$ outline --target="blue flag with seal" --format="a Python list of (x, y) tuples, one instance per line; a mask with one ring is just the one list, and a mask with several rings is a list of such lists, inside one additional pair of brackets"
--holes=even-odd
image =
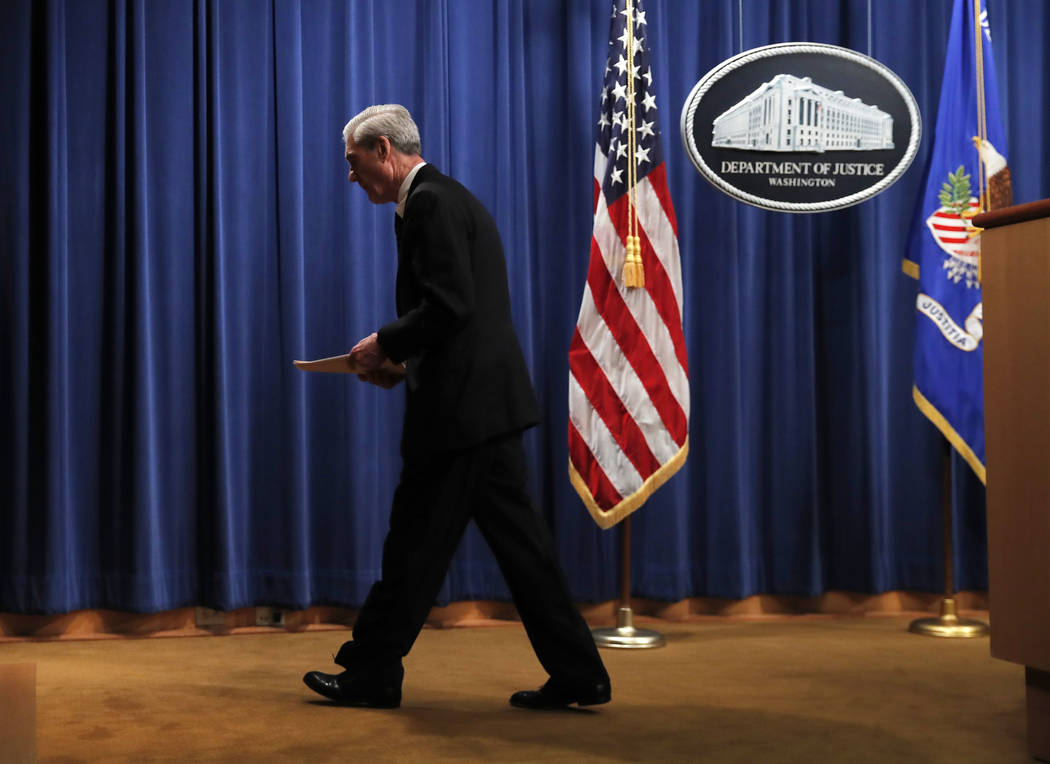
[(982, 303), (980, 279), (980, 233), (970, 222), (975, 214), (1011, 204), (1010, 177), (1000, 111), (987, 12), (983, 0), (956, 0), (953, 11), (930, 165), (903, 268), (907, 274), (919, 280), (916, 319), (913, 398), (921, 411), (929, 418), (984, 482), (986, 478), (983, 397)]

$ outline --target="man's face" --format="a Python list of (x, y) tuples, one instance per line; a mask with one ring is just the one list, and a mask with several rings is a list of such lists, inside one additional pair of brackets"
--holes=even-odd
[(375, 204), (380, 204), (397, 201), (398, 188), (394, 182), (394, 172), (389, 141), (384, 136), (378, 139), (374, 148), (370, 150), (354, 142), (352, 136), (347, 139), (345, 156), (350, 168), (348, 178), (351, 183), (357, 183), (366, 193), (370, 201)]

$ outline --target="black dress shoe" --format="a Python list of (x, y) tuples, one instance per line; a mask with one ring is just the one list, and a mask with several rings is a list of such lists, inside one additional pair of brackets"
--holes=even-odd
[(312, 671), (304, 674), (303, 681), (313, 691), (341, 705), (376, 708), (396, 708), (400, 706), (401, 694), (399, 683), (387, 682), (371, 682), (349, 676), (349, 672), (337, 675), (323, 673), (318, 671)]
[(604, 704), (611, 700), (611, 688), (607, 682), (598, 683), (580, 688), (572, 689), (559, 688), (549, 680), (545, 685), (538, 690), (530, 690), (515, 692), (510, 699), (510, 704), (517, 707), (535, 710), (554, 709), (563, 708), (575, 703), (581, 706)]

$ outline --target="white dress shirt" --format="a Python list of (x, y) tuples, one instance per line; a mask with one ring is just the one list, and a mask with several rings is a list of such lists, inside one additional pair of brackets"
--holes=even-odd
[(399, 189), (396, 213), (399, 217), (403, 217), (405, 209), (408, 194), (412, 183), (417, 173), (427, 162), (423, 161), (412, 168), (404, 180)]

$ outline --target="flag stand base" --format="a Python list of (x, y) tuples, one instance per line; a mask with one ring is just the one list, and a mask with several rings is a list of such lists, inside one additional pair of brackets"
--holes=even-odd
[(958, 617), (956, 603), (954, 596), (953, 546), (952, 479), (952, 447), (946, 438), (943, 442), (943, 508), (945, 579), (945, 593), (941, 601), (939, 617), (930, 617), (913, 620), (908, 627), (909, 632), (922, 635), (952, 638), (972, 638), (988, 636), (990, 630), (988, 624), (978, 620)]
[(620, 607), (618, 611), (617, 626), (592, 629), (591, 632), (596, 644), (600, 647), (627, 648), (653, 648), (665, 646), (664, 635), (656, 631), (647, 629), (636, 629), (633, 625), (633, 610), (629, 607)]
[(954, 597), (946, 597), (942, 599), (940, 616), (913, 620), (909, 625), (909, 632), (930, 636), (953, 638), (973, 638), (986, 636), (989, 632), (989, 625), (980, 620), (965, 618), (959, 618), (956, 613), (956, 603)]

